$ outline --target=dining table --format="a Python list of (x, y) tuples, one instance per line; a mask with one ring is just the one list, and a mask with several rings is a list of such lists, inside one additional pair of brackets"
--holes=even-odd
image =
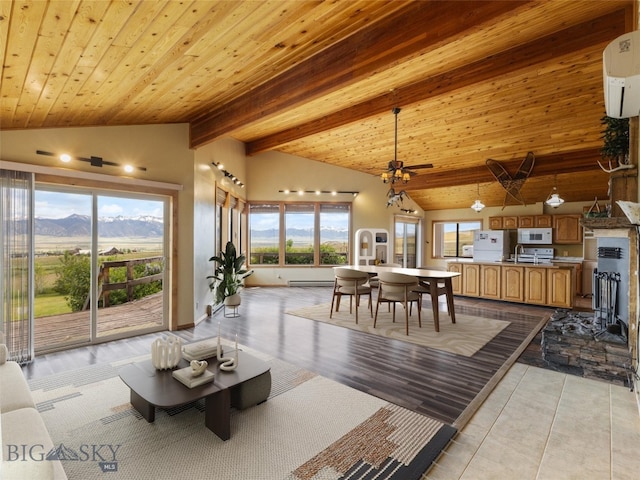
[[(448, 310), (452, 323), (455, 323), (455, 313), (453, 295), (452, 279), (460, 275), (460, 272), (453, 272), (422, 268), (413, 268), (385, 265), (350, 265), (345, 267), (370, 274), (369, 275), (374, 276), (382, 272), (387, 272), (408, 275), (418, 278), (419, 282), (428, 287), (431, 298), (435, 331), (439, 333), (439, 315), (438, 298), (440, 294), (445, 293)], [(444, 284), (444, 290), (439, 285)]]

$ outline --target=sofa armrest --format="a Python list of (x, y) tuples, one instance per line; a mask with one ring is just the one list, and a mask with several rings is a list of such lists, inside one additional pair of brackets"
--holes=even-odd
[(0, 344), (0, 365), (1, 365), (5, 363), (9, 357), (9, 353), (7, 348), (5, 344)]

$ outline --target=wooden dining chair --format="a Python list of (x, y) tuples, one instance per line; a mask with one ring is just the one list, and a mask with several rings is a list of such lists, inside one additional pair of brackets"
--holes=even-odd
[(406, 335), (409, 335), (409, 307), (414, 301), (417, 305), (418, 315), (418, 324), (421, 329), (421, 294), (414, 290), (419, 287), (419, 282), (417, 278), (412, 276), (386, 272), (378, 273), (379, 283), (376, 307), (376, 311), (374, 317), (374, 329), (376, 325), (378, 313), (380, 303), (386, 303), (393, 304), (393, 320), (395, 323), (395, 311), (396, 303), (401, 303), (405, 310), (405, 325)]
[(366, 272), (362, 272), (344, 267), (334, 268), (335, 274), (334, 285), (330, 313), (330, 318), (332, 318), (335, 303), (335, 312), (339, 311), (341, 297), (346, 295), (350, 297), (350, 313), (353, 313), (353, 301), (355, 296), (355, 321), (358, 325), (358, 309), (360, 302), (360, 297), (364, 295), (369, 297), (368, 305), (370, 310), (371, 316), (373, 316), (372, 305), (372, 289), (368, 282), (369, 276)]

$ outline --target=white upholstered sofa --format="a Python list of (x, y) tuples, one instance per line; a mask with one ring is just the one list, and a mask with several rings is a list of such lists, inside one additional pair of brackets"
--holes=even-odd
[(28, 385), (20, 367), (16, 362), (7, 360), (8, 352), (2, 335), (0, 332), (0, 436), (2, 440), (2, 450), (0, 454), (0, 478), (4, 480), (63, 479), (67, 478), (60, 460), (47, 460), (46, 456), (54, 446), (44, 423), (34, 404)]

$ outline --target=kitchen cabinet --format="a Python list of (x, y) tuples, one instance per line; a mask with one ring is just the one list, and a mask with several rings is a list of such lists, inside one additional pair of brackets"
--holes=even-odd
[[(462, 286), (461, 275), (456, 277), (452, 278), (452, 288), (453, 294), (462, 294)], [(462, 264), (458, 263), (450, 263), (448, 266), (448, 272), (454, 272), (462, 274)]]
[(535, 216), (531, 215), (527, 215), (525, 216), (519, 216), (518, 219), (518, 228), (530, 228), (534, 227), (535, 223)]
[(529, 267), (524, 267), (524, 303), (544, 305), (546, 301), (547, 279), (547, 269), (543, 268)]
[(593, 293), (593, 279), (594, 271), (597, 267), (597, 260), (585, 260), (582, 264), (582, 289), (581, 293), (583, 296), (592, 295)]
[(454, 294), (513, 302), (568, 308), (572, 307), (575, 293), (576, 277), (580, 271), (575, 263), (568, 263), (560, 265), (549, 265), (517, 264), (502, 262), (450, 262), (447, 267), (448, 271), (462, 274), (452, 280)]
[(552, 306), (570, 308), (572, 305), (572, 269), (547, 269), (547, 295), (546, 304)]
[(552, 215), (535, 215), (534, 218), (534, 227), (537, 228), (552, 228), (553, 224), (552, 217)]
[(516, 216), (504, 216), (503, 219), (503, 229), (517, 229), (518, 227), (518, 217)]
[(480, 296), (480, 264), (463, 264), (462, 283), (462, 294), (466, 296)]
[(497, 217), (489, 217), (489, 228), (493, 230), (501, 230), (503, 227), (503, 217), (499, 216)]
[(569, 214), (564, 215), (553, 215), (553, 225), (554, 243), (559, 244), (582, 244), (582, 227), (580, 224), (581, 215)]
[(573, 286), (573, 291), (577, 294), (582, 295), (582, 262), (564, 262), (554, 261), (553, 263), (554, 265), (568, 269), (570, 273), (570, 280)]
[(481, 265), (480, 272), (480, 296), (484, 298), (493, 299), (497, 300), (501, 298), (501, 265)]
[(514, 302), (524, 302), (524, 267), (516, 266), (502, 266), (501, 283), (501, 299)]

